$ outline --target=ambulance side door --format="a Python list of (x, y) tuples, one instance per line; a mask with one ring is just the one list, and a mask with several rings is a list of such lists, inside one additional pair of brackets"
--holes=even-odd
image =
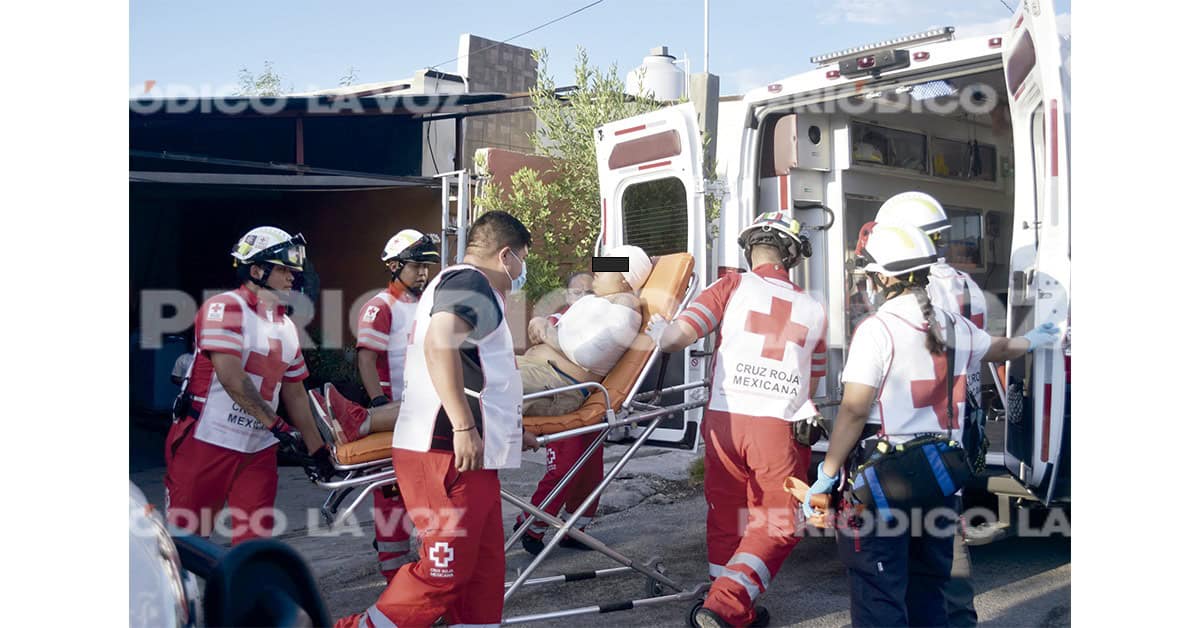
[[(601, 230), (597, 244), (597, 255), (604, 249), (626, 244), (640, 246), (651, 257), (682, 252), (694, 255), (696, 268), (701, 277), (707, 264), (707, 246), (702, 161), (702, 142), (696, 109), (690, 102), (599, 126), (595, 131), (601, 210)], [(693, 450), (698, 446), (700, 413), (698, 409), (687, 413), (686, 417), (672, 416), (662, 422), (648, 443)], [(703, 340), (670, 358), (664, 386), (702, 381), (706, 365), (704, 358), (691, 353), (701, 353)], [(665, 397), (662, 403), (674, 403), (703, 394), (702, 388)], [(646, 379), (642, 389), (657, 383), (657, 367)]]
[[(1069, 41), (1059, 39), (1052, 2), (1024, 1), (1004, 39), (1002, 51), (1013, 131), (1015, 179), (1014, 219), (1008, 309), (1008, 335), (1018, 336), (1043, 323), (1052, 321), (1065, 331), (1069, 327), (1071, 262), (1070, 240), (1069, 129)], [(1007, 364), (1008, 387), (1024, 384), (1024, 403), (1015, 406), (1017, 395), (1011, 394), (1005, 445), (1005, 463), (1008, 470), (1045, 503), (1069, 499), (1069, 374), (1062, 340)]]

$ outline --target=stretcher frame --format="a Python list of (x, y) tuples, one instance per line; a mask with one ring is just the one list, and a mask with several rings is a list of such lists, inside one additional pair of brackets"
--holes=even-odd
[[(645, 578), (645, 597), (501, 619), (503, 625), (533, 622), (592, 614), (600, 614), (674, 602), (701, 599), (710, 585), (706, 582), (688, 588), (668, 576), (659, 556), (640, 562), (621, 554), (587, 533), (574, 527), (575, 523), (619, 475), (666, 417), (701, 407), (707, 403), (707, 394), (671, 405), (660, 405), (659, 401), (668, 394), (709, 387), (707, 381), (692, 382), (662, 389), (666, 359), (655, 390), (637, 393), (663, 354), (655, 345), (637, 376), (631, 391), (617, 410), (613, 409), (609, 390), (600, 382), (584, 382), (524, 395), (524, 400), (548, 397), (562, 392), (591, 389), (605, 397), (605, 419), (597, 423), (537, 437), (538, 445), (589, 434), (597, 435), (586, 450), (540, 504), (536, 505), (501, 488), (500, 497), (529, 515), (506, 539), (504, 551), (510, 551), (535, 521), (545, 522), (551, 529), (544, 534), (544, 547), (515, 580), (505, 583), (505, 603), (523, 587), (574, 582), (629, 574)], [(321, 515), (332, 528), (341, 525), (374, 490), (395, 484), (395, 476), (390, 457), (349, 465), (338, 462), (332, 430), (321, 424), (329, 417), (309, 390), (309, 399), (323, 437), (334, 452), (334, 468), (341, 478), (314, 482), (330, 492), (321, 508)], [(614, 429), (639, 425), (645, 429), (630, 443), (628, 439), (614, 443), (629, 447), (566, 521), (542, 509), (567, 487)], [(617, 563), (619, 567), (532, 578), (534, 573), (567, 536)], [(694, 269), (688, 277), (687, 290), (671, 315), (675, 318), (688, 305), (698, 289), (698, 277)], [(352, 494), (356, 494), (344, 511), (340, 505)], [(477, 396), (472, 390), (466, 394)]]

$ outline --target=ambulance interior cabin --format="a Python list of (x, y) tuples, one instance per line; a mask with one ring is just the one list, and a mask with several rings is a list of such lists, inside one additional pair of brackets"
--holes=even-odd
[[(867, 84), (859, 95), (770, 113), (760, 126), (758, 211), (786, 208), (788, 196), (796, 217), (812, 229), (814, 256), (795, 271), (797, 284), (828, 295), (830, 316), (831, 374), (839, 373), (844, 354), (831, 349), (848, 347), (852, 330), (866, 315), (865, 275), (854, 266), (853, 254), (861, 225), (872, 220), (885, 199), (908, 190), (920, 190), (938, 198), (950, 216), (951, 229), (943, 234), (938, 250), (953, 267), (970, 274), (986, 294), (988, 313), (986, 330), (995, 335), (1004, 334), (1014, 196), (1013, 152), (1004, 78), (997, 58), (996, 69), (945, 79), (902, 82), (878, 89)], [(844, 258), (843, 287), (822, 285), (839, 274), (824, 266), (835, 261), (840, 247)], [(995, 386), (990, 375), (985, 373), (983, 384)], [(985, 404), (993, 402), (985, 392)]]

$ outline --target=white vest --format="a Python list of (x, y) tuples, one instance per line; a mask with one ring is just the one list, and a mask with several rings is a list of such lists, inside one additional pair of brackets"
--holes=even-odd
[(387, 289), (376, 296), (388, 303), (391, 316), (391, 322), (388, 338), (386, 356), (388, 367), (388, 381), (380, 383), (387, 388), (383, 391), (393, 401), (399, 400), (403, 389), (405, 364), (415, 315), (418, 303), (394, 297)]
[[(939, 262), (931, 266), (927, 291), (930, 301), (934, 306), (950, 312), (961, 314), (982, 330), (987, 331), (987, 305), (983, 292), (967, 273), (961, 272), (944, 262)], [(981, 403), (981, 383), (980, 368), (975, 368), (968, 375), (968, 390), (977, 403)], [(964, 306), (969, 310), (963, 312)]]
[(720, 345), (714, 357), (713, 388), (708, 407), (712, 410), (759, 417), (769, 417), (791, 420), (797, 417), (786, 409), (794, 398), (810, 399), (809, 381), (812, 370), (812, 355), (825, 328), (826, 314), (819, 302), (789, 283), (774, 279), (765, 279), (754, 273), (744, 273), (726, 305), (720, 329)]
[[(520, 464), (522, 425), (522, 384), (515, 360), (512, 341), (504, 314), (504, 298), (500, 293), (493, 291), (501, 309), (501, 319), (496, 330), (476, 343), (485, 384), (478, 393), (483, 420), (484, 469), (518, 468)], [(428, 371), (424, 349), (436, 289), (447, 272), (465, 269), (481, 272), (469, 265), (456, 265), (444, 269), (427, 285), (417, 305), (415, 325), (404, 372), (403, 396), (393, 435), (393, 447), (420, 452), (430, 451), (436, 420), (442, 405)]]
[[(295, 324), (285, 315), (281, 320), (265, 320), (235, 291), (223, 293), (237, 300), (242, 310), (242, 333), (244, 340), (241, 353), (241, 364), (254, 385), (260, 389), (263, 383), (263, 370), (269, 370), (278, 378), (269, 395), (262, 396), (274, 412), (278, 407), (282, 379), (290, 361), (301, 347)], [(244, 453), (253, 453), (264, 450), (278, 441), (256, 418), (236, 404), (225, 390), (215, 372), (203, 400), (195, 436), (199, 440)], [(265, 314), (272, 319), (277, 315), (273, 308)], [(252, 358), (256, 363), (247, 365)]]
[[(945, 434), (948, 423), (946, 419), (948, 390), (945, 375), (948, 365), (947, 355), (933, 356), (925, 346), (926, 334), (916, 323), (888, 310), (886, 306), (874, 317), (882, 323), (891, 341), (892, 350), (885, 360), (885, 376), (868, 419), (868, 423), (881, 423), (887, 435), (903, 440), (916, 434), (927, 433)], [(961, 439), (961, 425), (965, 410), (967, 375), (973, 361), (976, 371), (982, 355), (972, 355), (972, 337), (967, 320), (960, 316), (934, 307), (934, 316), (946, 337), (945, 323), (948, 313), (953, 319), (956, 348), (954, 366), (955, 415), (951, 439)]]

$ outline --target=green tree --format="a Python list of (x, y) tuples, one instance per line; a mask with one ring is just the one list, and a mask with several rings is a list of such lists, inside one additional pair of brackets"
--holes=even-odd
[(545, 49), (532, 53), (538, 69), (535, 86), (530, 92), (531, 106), (541, 126), (530, 138), (535, 154), (554, 159), (555, 166), (541, 178), (533, 170), (523, 169), (513, 175), (506, 194), (502, 194), (500, 183), (491, 179), (486, 181), (476, 202), (481, 211), (502, 209), (515, 215), (532, 228), (537, 239), (535, 250), (529, 256), (527, 295), (532, 301), (561, 284), (572, 268), (577, 268), (590, 256), (599, 231), (600, 198), (594, 136), (594, 129), (603, 124), (662, 108), (663, 104), (646, 96), (639, 83), (638, 95), (627, 95), (615, 63), (605, 70), (590, 65), (586, 51), (579, 47), (576, 60), (574, 88), (561, 93), (548, 72), (548, 55)]
[(259, 96), (268, 97), (279, 96), (283, 94), (282, 77), (274, 70), (272, 61), (264, 61), (262, 73), (256, 75), (245, 67), (240, 69), (238, 78), (239, 88), (235, 96)]

